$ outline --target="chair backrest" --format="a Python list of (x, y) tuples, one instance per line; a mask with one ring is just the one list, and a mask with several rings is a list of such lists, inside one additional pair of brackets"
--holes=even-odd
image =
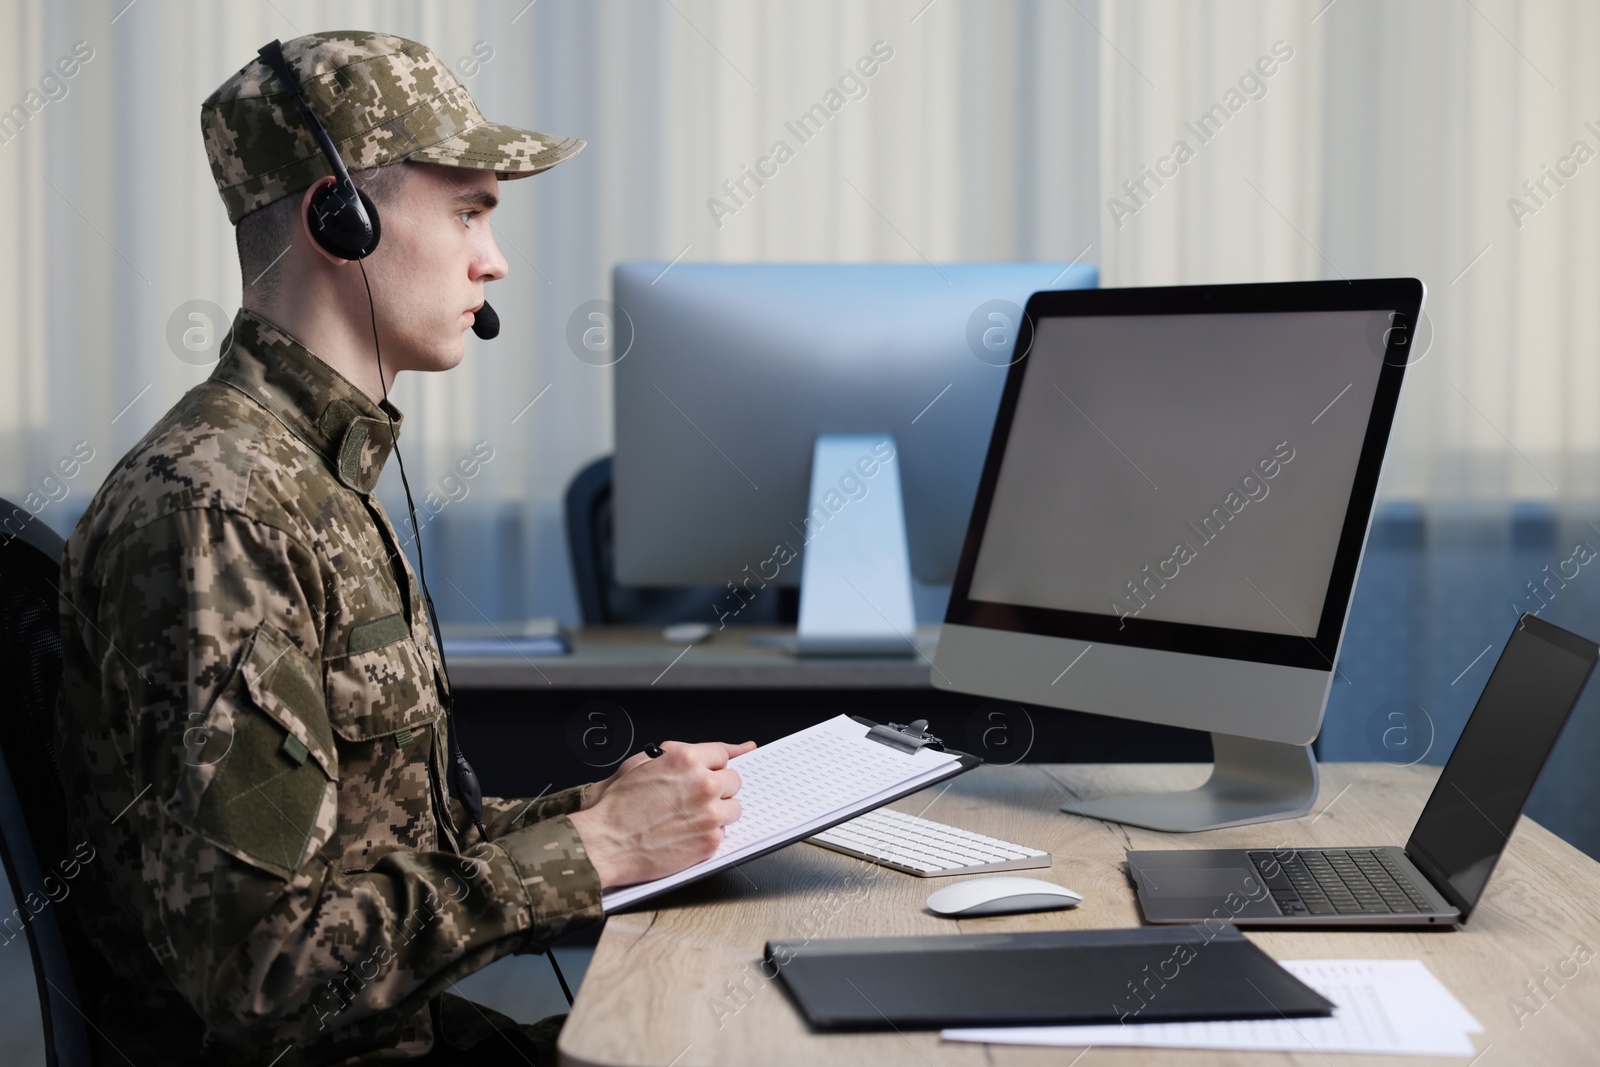
[(607, 622), (600, 546), (598, 542), (599, 512), (603, 500), (610, 500), (612, 457), (604, 456), (583, 467), (571, 480), (565, 493), (564, 512), (570, 559), (584, 625), (600, 625)]
[(39, 989), (48, 1065), (90, 1064), (90, 1045), (85, 1014), (92, 1011), (84, 966), (74, 966), (75, 961), (88, 962), (93, 951), (72, 912), (71, 894), (53, 902), (47, 880), (70, 849), (65, 801), (52, 732), (62, 668), (58, 589), (64, 542), (54, 531), (23, 509), (0, 498), (0, 684), (9, 695), (0, 708), (0, 853), (17, 907), (11, 916), (0, 915), (0, 937), (14, 938), (20, 926), (27, 939)]
[[(569, 550), (584, 625), (664, 625), (687, 621), (718, 622), (717, 604), (737, 603), (728, 588), (708, 587), (652, 588), (621, 586), (615, 580), (612, 492), (612, 457), (604, 456), (583, 467), (569, 484), (565, 497), (565, 516)], [(793, 625), (798, 617), (798, 591), (790, 589), (773, 589), (770, 595), (758, 597), (729, 620), (729, 625)], [(730, 581), (741, 575), (729, 574)]]

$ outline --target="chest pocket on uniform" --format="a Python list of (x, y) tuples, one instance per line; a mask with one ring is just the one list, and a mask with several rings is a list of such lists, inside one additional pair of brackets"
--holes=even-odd
[(335, 826), (338, 767), (316, 665), (280, 630), (265, 621), (247, 638), (234, 673), (203, 716), (192, 716), (183, 737), (183, 763), (166, 809), (178, 820), (235, 857), (286, 878), (330, 838)]
[(419, 646), (401, 615), (393, 614), (355, 624), (348, 633), (345, 655), (332, 658), (327, 664), (327, 695), (329, 719), (335, 734), (346, 741), (362, 741), (399, 734), (434, 723), (443, 711), (435, 689), (432, 663)]

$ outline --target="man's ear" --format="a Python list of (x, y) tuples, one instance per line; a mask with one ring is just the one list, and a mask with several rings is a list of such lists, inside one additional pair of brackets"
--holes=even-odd
[(313, 211), (312, 202), (318, 192), (335, 184), (337, 179), (330, 175), (314, 183), (303, 192), (299, 210), (300, 228), (309, 248), (317, 255), (333, 266), (345, 266), (354, 261), (336, 256), (321, 245), (314, 236), (310, 220)]

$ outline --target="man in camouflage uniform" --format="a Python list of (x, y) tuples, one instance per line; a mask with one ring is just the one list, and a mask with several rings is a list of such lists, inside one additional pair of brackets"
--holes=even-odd
[[(509, 953), (536, 951), (601, 916), (601, 889), (663, 875), (709, 856), (738, 812), (738, 778), (726, 761), (749, 746), (668, 744), (663, 758), (632, 757), (608, 780), (529, 800), (484, 800), (485, 841), (447, 789), (449, 692), (421, 591), (374, 489), (403, 418), (383, 397), (358, 268), (313, 245), (306, 226), (311, 194), (329, 180), (327, 165), (274, 74), (257, 60), (226, 81), (201, 107), (206, 150), (245, 259), (247, 218), (276, 204), (289, 237), (269, 288), (245, 278), (245, 299), (223, 359), (117, 464), (72, 535), (63, 561), (62, 610), (65, 664), (56, 739), (74, 832), (96, 850), (75, 887), (76, 911), (108, 967), (89, 1009), (105, 1062), (299, 1065), (427, 1057), (429, 1063), (552, 1062), (556, 1020), (528, 1029), (446, 993), (454, 981)], [(465, 90), (426, 47), (378, 33), (325, 33), (285, 43), (287, 62), (346, 163), (377, 199), (385, 236), (367, 263), (386, 373), (454, 366), (484, 284), (507, 271), (486, 223), (498, 181), (537, 173), (575, 154), (584, 144), (485, 122)], [(379, 177), (404, 171), (399, 191)]]

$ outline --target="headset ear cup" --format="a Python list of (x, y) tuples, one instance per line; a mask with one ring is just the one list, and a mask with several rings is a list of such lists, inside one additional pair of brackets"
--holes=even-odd
[(375, 205), (365, 193), (357, 189), (355, 202), (345, 196), (336, 182), (320, 189), (313, 195), (309, 208), (308, 224), (313, 237), (321, 247), (337, 257), (349, 260), (364, 259), (375, 250), (381, 237), (381, 225)]
[(376, 250), (381, 240), (381, 219), (375, 206), (365, 192), (358, 189), (357, 195), (364, 210), (370, 226), (370, 241), (361, 254), (362, 259)]

